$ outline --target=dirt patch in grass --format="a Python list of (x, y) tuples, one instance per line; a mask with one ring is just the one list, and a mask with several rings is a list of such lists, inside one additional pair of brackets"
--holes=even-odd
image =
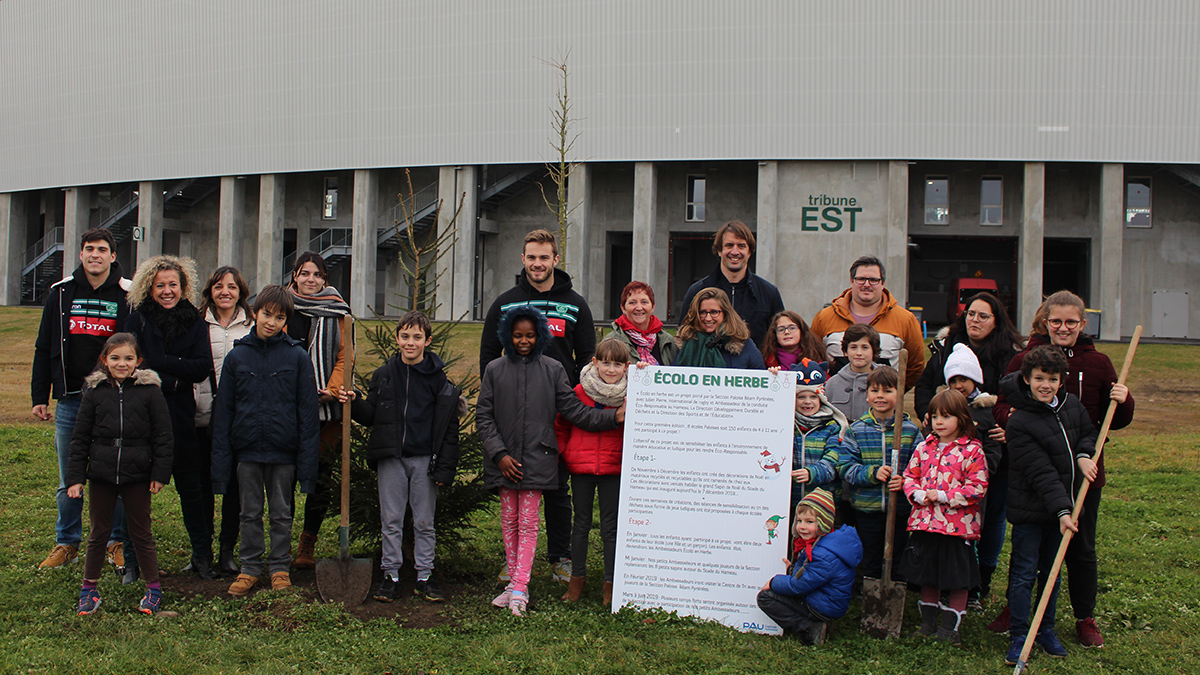
[[(445, 603), (429, 603), (413, 595), (415, 577), (410, 569), (401, 572), (402, 581), (396, 601), (390, 603), (380, 602), (369, 597), (359, 606), (347, 609), (347, 613), (362, 621), (378, 619), (389, 620), (404, 628), (426, 628), (455, 625), (456, 621), (448, 610), (455, 599), (467, 597), (473, 591), (468, 584), (439, 581), (448, 599)], [(302, 617), (297, 616), (297, 609), (304, 604), (320, 602), (315, 570), (293, 570), (291, 574), (292, 588), (285, 593), (264, 595), (263, 591), (269, 589), (269, 581), (263, 578), (250, 596), (250, 601), (244, 609), (252, 625), (275, 630), (292, 631), (302, 626)], [(164, 591), (176, 593), (185, 598), (230, 599), (227, 590), (234, 577), (223, 577), (212, 580), (202, 580), (189, 573), (176, 573), (163, 578)], [(372, 581), (372, 591), (380, 580), (377, 575)]]

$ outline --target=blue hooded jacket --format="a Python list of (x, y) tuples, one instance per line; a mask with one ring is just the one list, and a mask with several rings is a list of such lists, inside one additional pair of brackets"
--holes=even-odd
[(839, 618), (847, 612), (855, 577), (855, 569), (862, 560), (863, 552), (861, 541), (854, 527), (845, 525), (820, 538), (813, 548), (812, 561), (806, 561), (802, 553), (790, 566), (787, 574), (779, 574), (772, 578), (769, 588), (777, 594), (804, 598), (809, 607), (830, 620)]

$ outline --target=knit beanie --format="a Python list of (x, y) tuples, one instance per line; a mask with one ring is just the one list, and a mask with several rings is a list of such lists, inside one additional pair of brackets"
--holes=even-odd
[(975, 354), (966, 344), (956, 343), (947, 358), (944, 368), (944, 376), (947, 383), (955, 376), (964, 376), (976, 383), (977, 387), (983, 387), (983, 375), (981, 367)]
[(828, 376), (828, 368), (826, 363), (812, 360), (805, 357), (797, 361), (789, 369), (797, 373), (797, 392), (808, 391), (823, 393)]
[(810, 507), (815, 511), (819, 530), (823, 536), (832, 530), (835, 516), (835, 502), (831, 492), (822, 488), (817, 488), (801, 499), (797, 506), (797, 510), (804, 506)]

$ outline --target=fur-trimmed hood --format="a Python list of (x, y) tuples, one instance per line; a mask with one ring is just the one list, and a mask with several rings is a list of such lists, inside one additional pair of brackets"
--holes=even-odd
[(998, 398), (996, 395), (995, 395), (982, 392), (970, 402), (971, 407), (978, 408), (990, 408), (994, 406)]
[[(138, 368), (133, 375), (134, 385), (149, 385), (161, 387), (162, 383), (160, 376), (154, 371), (150, 369)], [(87, 388), (94, 388), (103, 382), (110, 380), (109, 374), (102, 369), (98, 368), (85, 378), (85, 384)]]
[(514, 307), (506, 312), (501, 318), (497, 332), (504, 354), (511, 360), (515, 362), (522, 358), (516, 352), (512, 342), (512, 327), (518, 319), (528, 319), (534, 323), (537, 333), (537, 339), (533, 350), (529, 357), (530, 361), (541, 356), (546, 350), (552, 338), (546, 317), (537, 309), (528, 305)]

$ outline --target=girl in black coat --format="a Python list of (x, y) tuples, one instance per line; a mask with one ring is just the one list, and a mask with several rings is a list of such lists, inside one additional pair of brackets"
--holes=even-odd
[(173, 443), (169, 414), (157, 374), (150, 370), (136, 370), (142, 361), (135, 337), (128, 333), (118, 333), (107, 340), (101, 354), (99, 368), (87, 377), (71, 443), (67, 477), (68, 497), (81, 499), (84, 481), (89, 480), (90, 529), (82, 588), (79, 597), (78, 614), (92, 614), (101, 604), (97, 582), (102, 569), (116, 501), (119, 496), (124, 502), (129, 534), (139, 558), (146, 566), (147, 591), (139, 605), (140, 612), (152, 614), (159, 609), (161, 596), (155, 544), (150, 527), (151, 518), (150, 495), (157, 494), (170, 479)]
[[(206, 496), (202, 476), (207, 465), (200, 457), (201, 448), (195, 426), (196, 408), (193, 385), (207, 379), (213, 369), (208, 329), (194, 304), (197, 289), (194, 260), (165, 255), (151, 258), (140, 265), (132, 281), (128, 297), (130, 306), (134, 309), (127, 321), (126, 330), (135, 335), (147, 366), (160, 375), (172, 425), (175, 451), (172, 473), (192, 551), (190, 569), (206, 580), (218, 576), (212, 567), (212, 527), (211, 494)], [(129, 550), (126, 555), (127, 578), (138, 574), (138, 566), (131, 562)]]

